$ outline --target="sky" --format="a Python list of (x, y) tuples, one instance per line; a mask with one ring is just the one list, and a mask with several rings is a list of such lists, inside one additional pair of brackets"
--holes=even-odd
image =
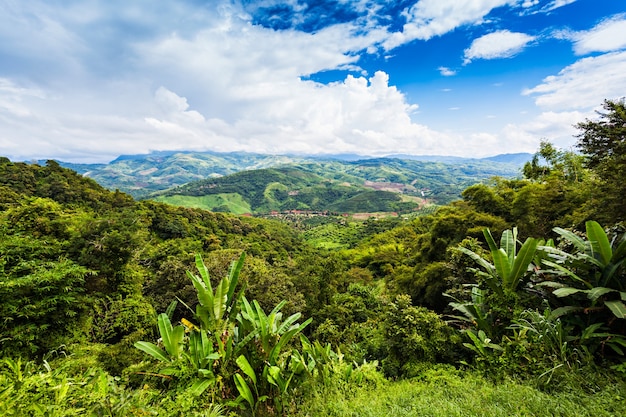
[(156, 151), (188, 150), (224, 152), (239, 151), (275, 154), (444, 155), (483, 157), (506, 153), (535, 152), (543, 139), (562, 149), (575, 150), (576, 123), (596, 118), (604, 99), (618, 100), (626, 96), (626, 0), (256, 0), (0, 0), (0, 154), (14, 160), (53, 159), (69, 162), (108, 162), (122, 154), (140, 154)]

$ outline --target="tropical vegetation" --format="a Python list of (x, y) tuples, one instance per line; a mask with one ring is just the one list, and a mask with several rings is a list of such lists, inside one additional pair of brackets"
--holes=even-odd
[[(330, 216), (257, 218), (140, 200), (109, 189), (50, 160), (44, 166), (0, 159), (0, 411), (1, 415), (195, 415), (199, 416), (436, 415), (573, 415), (606, 416), (626, 415), (626, 240), (621, 174), (624, 164), (626, 113), (624, 101), (606, 101), (598, 118), (580, 123), (576, 152), (561, 150), (545, 140), (518, 177), (498, 177), (466, 187), (459, 199), (430, 211), (392, 218)], [(264, 179), (241, 174), (241, 189), (261, 200), (280, 195), (281, 186), (254, 188), (250, 182)], [(319, 187), (307, 173), (308, 187)], [(265, 173), (282, 176), (279, 168)]]

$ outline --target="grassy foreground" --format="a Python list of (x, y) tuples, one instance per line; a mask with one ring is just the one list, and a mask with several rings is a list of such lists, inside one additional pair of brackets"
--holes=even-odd
[[(356, 380), (353, 375), (346, 380), (337, 374), (327, 376), (325, 385), (318, 380), (300, 388), (298, 398), (293, 398), (283, 415), (296, 417), (339, 416), (343, 417), (482, 416), (585, 416), (594, 417), (626, 415), (626, 381), (614, 376), (609, 378), (592, 371), (587, 374), (577, 373), (562, 376), (560, 381), (552, 381), (546, 386), (554, 392), (547, 393), (526, 383), (504, 380), (496, 383), (473, 371), (460, 371), (448, 366), (434, 365), (415, 378), (396, 381), (385, 380), (373, 366)], [(259, 417), (282, 415), (274, 409), (260, 407), (257, 412), (213, 404), (206, 395), (196, 396), (187, 391), (170, 391), (144, 375), (144, 382), (129, 383), (131, 379), (142, 378), (141, 372), (116, 378), (97, 368), (75, 368), (66, 361), (56, 362), (51, 366), (4, 359), (0, 364), (0, 415), (7, 416), (137, 416), (162, 415), (218, 417), (255, 415)], [(83, 358), (82, 364), (93, 363), (93, 359)]]
[(362, 387), (344, 393), (339, 389), (332, 392), (320, 392), (307, 401), (294, 416), (350, 416), (357, 417), (394, 416), (398, 417), (427, 416), (582, 416), (626, 416), (626, 382), (605, 382), (601, 385), (588, 383), (586, 387), (579, 386), (576, 381), (583, 383), (582, 376), (572, 375), (572, 380), (554, 393), (546, 393), (529, 385), (510, 381), (495, 383), (475, 373), (443, 369), (431, 369), (418, 378), (393, 382), (382, 381), (372, 386)]

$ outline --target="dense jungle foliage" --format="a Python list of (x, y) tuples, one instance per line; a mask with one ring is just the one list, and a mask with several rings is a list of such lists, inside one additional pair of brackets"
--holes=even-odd
[(580, 123), (576, 154), (543, 141), (535, 157), (523, 168), (523, 179), (497, 179), (465, 188), (461, 199), (417, 218), (358, 221), (318, 217), (287, 223), (135, 200), (124, 193), (108, 191), (95, 182), (51, 161), (44, 166), (0, 160), (0, 414), (4, 415), (195, 415), (202, 416), (247, 415), (340, 416), (499, 415), (626, 416), (626, 247), (624, 170), (626, 166), (626, 109), (623, 101), (606, 101), (600, 117)]

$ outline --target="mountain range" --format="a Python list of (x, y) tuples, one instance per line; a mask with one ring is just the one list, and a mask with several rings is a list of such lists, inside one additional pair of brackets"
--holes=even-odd
[(367, 157), (356, 155), (327, 155), (321, 156), (273, 155), (238, 152), (231, 153), (179, 151), (162, 151), (139, 155), (123, 155), (106, 164), (77, 164), (58, 161), (61, 165), (93, 179), (105, 187), (125, 192), (138, 199), (150, 198), (175, 204), (197, 206), (217, 211), (264, 213), (275, 210), (329, 210), (345, 212), (382, 211), (401, 211), (412, 210), (427, 203), (444, 204), (458, 198), (462, 189), (495, 176), (506, 177), (519, 177), (522, 165), (532, 158), (532, 154), (507, 154), (479, 159), (444, 156), (391, 155), (383, 158)]

